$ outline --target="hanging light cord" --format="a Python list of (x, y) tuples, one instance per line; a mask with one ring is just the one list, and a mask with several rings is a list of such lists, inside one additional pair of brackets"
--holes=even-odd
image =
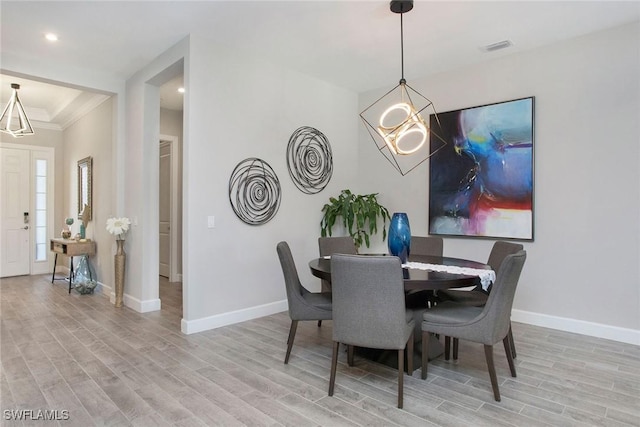
[(403, 38), (403, 12), (400, 13), (401, 24), (400, 29), (401, 27), (401, 78), (400, 83), (406, 83), (406, 81), (404, 78), (404, 59)]

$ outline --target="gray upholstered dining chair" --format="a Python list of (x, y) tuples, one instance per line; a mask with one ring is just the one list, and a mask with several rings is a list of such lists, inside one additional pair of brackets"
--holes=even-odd
[[(318, 237), (319, 255), (322, 257), (332, 255), (336, 253), (345, 254), (357, 254), (356, 246), (352, 237), (350, 236), (342, 236), (338, 237)], [(331, 283), (322, 279), (321, 286), (322, 291), (327, 292), (331, 290)]]
[(436, 256), (443, 257), (443, 238), (438, 236), (411, 236), (410, 250), (410, 254), (415, 255)]
[[(357, 250), (353, 238), (350, 236), (339, 236), (335, 237), (331, 236), (331, 237), (318, 237), (319, 255), (322, 257), (332, 255), (336, 253), (347, 254), (357, 254)], [(331, 282), (323, 279), (321, 281), (321, 292), (331, 292)], [(318, 326), (321, 326), (322, 321), (318, 319)]]
[(328, 396), (333, 396), (335, 383), (339, 343), (348, 345), (348, 365), (353, 366), (353, 346), (398, 351), (398, 407), (403, 408), (403, 386), (405, 347), (407, 347), (407, 361), (408, 373), (413, 371), (414, 324), (413, 313), (405, 308), (404, 293), (404, 282), (400, 260), (396, 257), (347, 255), (338, 254), (331, 257), (333, 298), (333, 352)]
[[(455, 289), (438, 291), (438, 299), (441, 301), (450, 301), (458, 304), (471, 306), (482, 307), (485, 305), (490, 292), (484, 290), (479, 284), (476, 288), (470, 291), (454, 290)], [(503, 241), (496, 241), (493, 246), (488, 259), (487, 263), (497, 274), (503, 261), (507, 255), (513, 254), (524, 249), (522, 244)], [(516, 358), (516, 354), (515, 343), (513, 337), (512, 329), (510, 326), (509, 331), (511, 351), (513, 357)], [(453, 359), (457, 361), (458, 351), (458, 341), (454, 338), (453, 345)], [(449, 338), (445, 338), (445, 356), (448, 361), (449, 358)]]
[(315, 321), (328, 320), (332, 319), (332, 302), (331, 293), (315, 293), (309, 291), (301, 284), (290, 248), (286, 242), (282, 241), (277, 244), (277, 252), (280, 260), (285, 282), (288, 305), (288, 310), (291, 320), (291, 324), (287, 342), (287, 349), (284, 364), (288, 363), (296, 332), (299, 321)]
[(426, 379), (427, 374), (429, 334), (434, 333), (483, 344), (487, 364), (495, 400), (500, 402), (500, 396), (493, 356), (493, 345), (502, 340), (512, 376), (516, 377), (516, 373), (509, 341), (510, 317), (516, 289), (523, 266), (526, 259), (526, 252), (522, 250), (505, 257), (498, 271), (495, 283), (484, 307), (467, 306), (449, 302), (445, 302), (437, 305), (423, 314), (422, 329), (422, 379)]

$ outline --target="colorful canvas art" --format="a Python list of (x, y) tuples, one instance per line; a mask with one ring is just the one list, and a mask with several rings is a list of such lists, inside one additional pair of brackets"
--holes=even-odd
[[(434, 153), (430, 160), (429, 205), (429, 234), (442, 235), (533, 240), (533, 199), (534, 97), (510, 101), (441, 113), (438, 116), (446, 146)], [(435, 116), (429, 117), (434, 125)]]

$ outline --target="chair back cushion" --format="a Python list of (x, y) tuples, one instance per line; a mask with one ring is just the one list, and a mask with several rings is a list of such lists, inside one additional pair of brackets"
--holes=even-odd
[(443, 257), (443, 238), (438, 236), (411, 236), (410, 255), (436, 256)]
[(282, 241), (277, 244), (277, 251), (280, 261), (285, 281), (286, 290), (288, 299), (291, 299), (291, 295), (302, 295), (301, 285), (295, 264), (290, 248), (287, 242)]
[(320, 256), (327, 256), (332, 255), (337, 253), (344, 254), (355, 254), (357, 253), (355, 244), (353, 238), (350, 236), (346, 236), (342, 237), (318, 237), (319, 252)]
[(282, 241), (277, 244), (277, 251), (280, 261), (284, 277), (288, 304), (289, 315), (292, 320), (322, 320), (331, 318), (331, 311), (330, 294), (315, 294), (311, 293), (305, 288), (301, 284), (290, 248), (287, 242)]
[(491, 267), (497, 274), (504, 259), (507, 255), (514, 254), (523, 249), (523, 245), (521, 244), (503, 241), (496, 241), (493, 246), (489, 256), (487, 264), (491, 266)]
[(485, 344), (491, 345), (501, 340), (507, 335), (510, 325), (510, 318), (512, 307), (517, 285), (526, 259), (526, 251), (520, 250), (514, 254), (508, 255), (504, 258), (502, 264), (497, 272), (497, 276), (482, 313), (486, 317), (487, 327), (485, 331), (488, 335), (485, 339)]
[(399, 258), (390, 256), (364, 256), (335, 254), (331, 259), (333, 306), (333, 340), (342, 343), (365, 347), (387, 349), (403, 349), (413, 329), (413, 320), (408, 321), (404, 298), (404, 284), (401, 264)]

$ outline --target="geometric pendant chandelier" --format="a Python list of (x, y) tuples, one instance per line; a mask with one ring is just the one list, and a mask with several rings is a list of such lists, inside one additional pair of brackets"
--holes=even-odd
[(424, 162), (432, 155), (444, 146), (447, 142), (441, 137), (440, 124), (433, 103), (427, 98), (409, 86), (404, 77), (404, 63), (403, 14), (413, 9), (413, 0), (390, 1), (390, 10), (400, 15), (401, 45), (401, 78), (397, 86), (392, 89), (359, 114), (379, 152), (404, 176)]
[(31, 135), (35, 133), (27, 117), (24, 109), (19, 99), (18, 94), (19, 84), (13, 83), (10, 85), (13, 90), (11, 97), (0, 118), (0, 132), (11, 134), (14, 137), (21, 137), (27, 135)]

